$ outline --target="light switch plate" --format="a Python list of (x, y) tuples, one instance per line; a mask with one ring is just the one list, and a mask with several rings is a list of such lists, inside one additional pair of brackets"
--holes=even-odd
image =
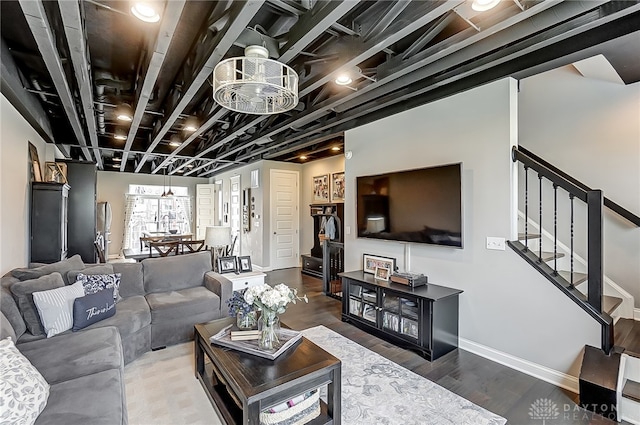
[(490, 250), (505, 250), (506, 245), (505, 244), (505, 238), (497, 237), (487, 237), (486, 240), (486, 248)]

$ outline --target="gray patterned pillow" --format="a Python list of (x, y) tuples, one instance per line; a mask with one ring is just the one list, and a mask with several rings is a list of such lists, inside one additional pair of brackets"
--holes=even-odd
[(86, 275), (80, 272), (77, 276), (77, 280), (82, 282), (84, 287), (85, 295), (88, 295), (96, 293), (106, 288), (113, 289), (114, 300), (118, 303), (121, 299), (119, 292), (119, 288), (121, 277), (121, 273), (98, 275)]
[(34, 366), (16, 348), (12, 340), (8, 338), (0, 341), (0, 423), (7, 424), (34, 424), (38, 416), (46, 406), (49, 393), (50, 386)]

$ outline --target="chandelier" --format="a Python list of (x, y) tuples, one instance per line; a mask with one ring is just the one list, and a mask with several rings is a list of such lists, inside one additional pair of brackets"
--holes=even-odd
[(298, 103), (298, 74), (290, 67), (277, 61), (269, 59), (269, 52), (265, 47), (254, 45), (245, 47), (245, 56), (233, 58), (222, 61), (215, 67), (214, 72), (213, 96), (215, 101), (224, 107), (233, 111), (250, 114), (265, 115), (277, 114), (293, 109)]

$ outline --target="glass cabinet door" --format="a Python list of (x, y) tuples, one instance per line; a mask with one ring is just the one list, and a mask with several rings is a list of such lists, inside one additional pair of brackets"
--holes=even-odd
[(398, 294), (390, 291), (383, 291), (382, 314), (382, 324), (383, 330), (392, 331), (410, 340), (417, 340), (419, 336), (418, 334), (419, 310), (419, 299)]
[(368, 322), (377, 323), (377, 308), (376, 310), (377, 294), (376, 289), (364, 285), (360, 285), (350, 282), (349, 287), (349, 297), (348, 312), (350, 315), (358, 317)]

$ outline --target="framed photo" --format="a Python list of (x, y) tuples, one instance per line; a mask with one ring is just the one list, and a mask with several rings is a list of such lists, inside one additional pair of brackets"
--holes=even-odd
[(29, 153), (29, 157), (31, 165), (31, 171), (32, 181), (40, 182), (42, 181), (42, 177), (39, 159), (37, 149), (31, 142), (28, 143)]
[(329, 202), (329, 174), (313, 177), (313, 202)]
[(219, 273), (228, 273), (237, 271), (236, 264), (236, 256), (225, 256), (223, 257), (218, 257), (218, 269)]
[(378, 267), (383, 268), (387, 268), (391, 273), (395, 271), (396, 259), (387, 257), (376, 256), (369, 254), (363, 254), (363, 271), (366, 273), (375, 274)]
[(238, 271), (242, 273), (245, 272), (250, 272), (252, 271), (251, 258), (250, 256), (241, 256), (237, 257), (238, 262), (237, 267), (238, 267)]
[(375, 270), (374, 276), (376, 280), (379, 280), (388, 281), (391, 273), (390, 269), (385, 267), (376, 267)]
[(333, 173), (331, 176), (331, 201), (334, 202), (340, 201), (344, 201), (345, 185), (345, 172), (340, 172), (338, 173)]
[(50, 182), (63, 183), (67, 183), (67, 177), (66, 179), (67, 171), (67, 163), (49, 162), (45, 162), (45, 181)]

